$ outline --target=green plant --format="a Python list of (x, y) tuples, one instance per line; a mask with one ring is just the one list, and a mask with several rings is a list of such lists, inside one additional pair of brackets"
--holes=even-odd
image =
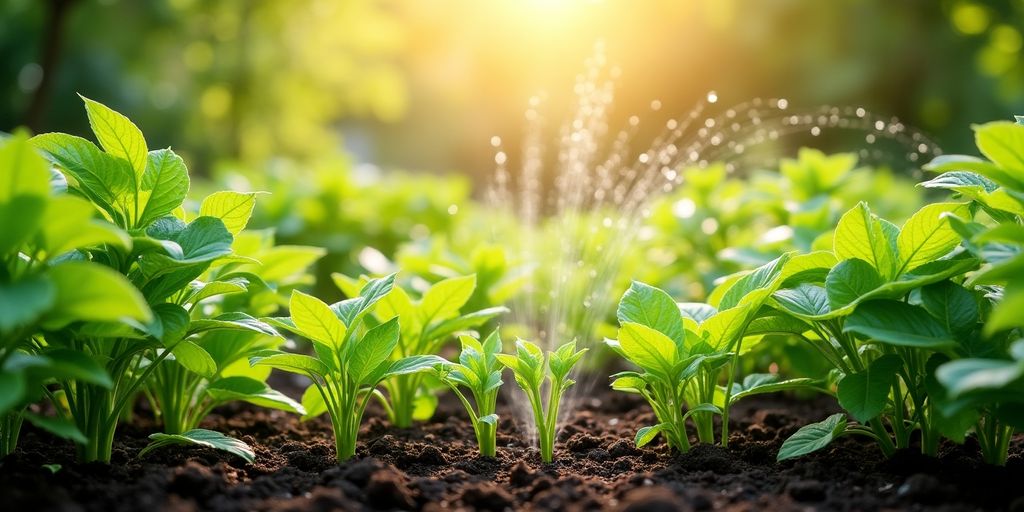
[(67, 185), (60, 173), (52, 172), (20, 132), (0, 143), (0, 457), (9, 454), (16, 447), (22, 423), (26, 419), (38, 427), (80, 443), (87, 442), (82, 432), (60, 407), (57, 418), (49, 417), (27, 410), (29, 405), (46, 397), (60, 403), (50, 388), (53, 383), (76, 379), (104, 389), (115, 384), (96, 361), (84, 354), (49, 347), (48, 336), (82, 322), (127, 319), (137, 322), (148, 322), (153, 315), (141, 296), (124, 277), (98, 263), (80, 257), (93, 248), (108, 246), (123, 249), (131, 246), (131, 240), (124, 231), (104, 220), (94, 218), (94, 208), (85, 200), (67, 193)]
[(357, 436), (364, 411), (371, 398), (380, 393), (377, 388), (385, 379), (429, 370), (448, 362), (436, 355), (418, 355), (395, 360), (389, 359), (399, 342), (400, 330), (398, 318), (394, 317), (373, 327), (367, 326), (365, 321), (373, 308), (392, 291), (395, 274), (372, 280), (364, 286), (358, 296), (329, 306), (316, 298), (298, 291), (293, 291), (289, 305), (291, 317), (268, 319), (272, 324), (309, 339), (314, 346), (316, 357), (274, 350), (261, 351), (250, 357), (252, 366), (266, 366), (308, 376), (313, 382), (303, 395), (302, 403), (310, 417), (326, 412), (330, 415), (334, 431), (337, 461), (345, 461), (355, 454)]
[[(720, 294), (719, 310), (709, 304), (677, 303), (664, 291), (635, 281), (620, 301), (617, 313), (620, 323), (618, 339), (605, 341), (617, 353), (638, 367), (640, 371), (626, 371), (613, 375), (612, 389), (642, 395), (651, 406), (658, 420), (656, 425), (640, 428), (635, 437), (636, 446), (644, 446), (662, 433), (671, 449), (686, 453), (691, 448), (686, 423), (691, 416), (696, 426), (699, 441), (714, 443), (713, 414), (723, 415), (722, 445), (728, 444), (728, 408), (741, 398), (762, 393), (809, 387), (814, 383), (811, 379), (796, 379), (780, 381), (777, 375), (753, 374), (736, 384), (734, 377), (738, 355), (744, 350), (742, 339), (761, 335), (778, 329), (769, 318), (755, 324), (759, 307), (785, 276), (789, 257), (785, 256), (726, 284)], [(727, 376), (726, 386), (720, 384), (723, 370)]]
[(838, 381), (836, 392), (840, 404), (859, 425), (830, 418), (818, 427), (802, 430), (783, 445), (778, 459), (791, 458), (825, 446), (827, 442), (808, 443), (808, 435), (830, 440), (846, 434), (864, 435), (877, 441), (885, 456), (892, 455), (896, 449), (909, 447), (914, 430), (921, 430), (921, 452), (935, 455), (941, 435), (956, 439), (957, 419), (944, 415), (929, 392), (929, 383), (939, 362), (971, 354), (976, 349), (973, 332), (981, 317), (973, 294), (953, 281), (977, 266), (976, 259), (956, 248), (961, 241), (949, 222), (950, 216), (968, 212), (965, 203), (939, 203), (926, 206), (910, 217), (901, 228), (873, 214), (864, 202), (842, 216), (833, 235), (833, 251), (814, 253), (821, 268), (792, 277), (773, 296), (772, 307), (799, 322), (791, 331), (815, 347), (834, 367)]
[[(389, 291), (371, 315), (376, 322), (394, 317), (398, 318), (401, 329), (400, 337), (391, 358), (396, 359), (420, 355), (431, 355), (439, 353), (443, 344), (455, 334), (478, 327), (508, 310), (503, 307), (491, 307), (465, 313), (461, 311), (472, 296), (476, 286), (476, 275), (449, 278), (435, 283), (424, 291), (420, 300), (413, 300), (405, 290), (399, 286), (389, 287)], [(427, 420), (436, 409), (437, 399), (424, 382), (428, 374), (414, 373), (395, 377), (384, 382), (388, 400), (382, 402), (392, 423), (397, 427), (406, 428), (412, 425), (413, 420)], [(334, 274), (335, 283), (350, 296), (357, 296), (359, 284), (366, 279), (354, 280), (338, 274)]]
[[(277, 335), (273, 329), (245, 313), (232, 312), (208, 318), (182, 307), (193, 291), (190, 283), (212, 267), (231, 261), (233, 236), (227, 225), (234, 222), (230, 211), (199, 216), (186, 223), (181, 206), (191, 183), (183, 160), (168, 149), (149, 151), (141, 131), (124, 116), (99, 103), (83, 98), (92, 129), (103, 150), (87, 140), (60, 133), (39, 134), (29, 141), (60, 169), (70, 193), (90, 200), (85, 212), (66, 210), (61, 215), (89, 217), (96, 210), (131, 237), (129, 243), (107, 243), (75, 252), (76, 265), (99, 264), (107, 268), (85, 271), (73, 277), (80, 291), (65, 298), (83, 308), (111, 308), (106, 316), (86, 322), (72, 322), (48, 328), (41, 354), (71, 354), (94, 365), (107, 380), (74, 376), (59, 381), (60, 397), (51, 400), (61, 412), (72, 417), (82, 437), (77, 440), (79, 460), (109, 462), (113, 437), (119, 420), (165, 361), (172, 360), (194, 373), (209, 369), (210, 357), (192, 338), (209, 330), (238, 330)], [(109, 291), (106, 299), (90, 296), (95, 290), (88, 277), (99, 273), (119, 274), (135, 285)], [(147, 304), (153, 315), (140, 322), (123, 313), (124, 304)]]
[[(501, 374), (502, 366), (498, 363), (497, 356), (503, 346), (499, 334), (497, 330), (482, 341), (467, 335), (459, 336), (462, 347), (458, 363), (436, 367), (438, 378), (451, 389), (463, 404), (470, 418), (482, 457), (494, 457), (496, 453), (496, 432), (498, 417), (495, 413), (497, 396), (502, 383)], [(459, 385), (468, 388), (473, 397), (475, 408), (460, 390)]]
[[(538, 436), (542, 462), (549, 463), (553, 461), (553, 450), (557, 427), (559, 403), (564, 392), (576, 382), (567, 376), (588, 349), (576, 350), (576, 341), (571, 341), (546, 354), (536, 345), (528, 341), (519, 339), (516, 343), (516, 355), (500, 354), (495, 355), (498, 361), (513, 372), (517, 384), (526, 394), (530, 403)], [(546, 380), (548, 400), (544, 400), (542, 390)]]
[(939, 405), (948, 415), (967, 418), (966, 423), (972, 424), (985, 461), (994, 464), (1005, 464), (1010, 440), (1015, 433), (1024, 429), (1024, 398), (1022, 376), (1024, 349), (1020, 340), (1024, 321), (1020, 314), (1024, 304), (1024, 216), (1024, 149), (1022, 120), (1019, 116), (1017, 123), (993, 122), (975, 127), (976, 144), (987, 160), (961, 155), (949, 155), (936, 158), (924, 168), (941, 174), (921, 185), (928, 188), (944, 189), (969, 202), (972, 211), (978, 212), (974, 219), (961, 215), (950, 217), (951, 224), (963, 239), (964, 247), (984, 264), (982, 268), (970, 276), (966, 283), (974, 293), (983, 295), (980, 306), (988, 315), (982, 328), (971, 333), (976, 350), (966, 359), (947, 361), (936, 369), (936, 378), (946, 389), (933, 391), (940, 398)]

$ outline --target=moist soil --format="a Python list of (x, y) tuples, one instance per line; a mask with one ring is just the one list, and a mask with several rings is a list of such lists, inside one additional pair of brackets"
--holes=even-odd
[[(74, 463), (74, 447), (26, 424), (18, 450), (0, 463), (0, 510), (128, 511), (443, 510), (620, 510), (652, 512), (698, 510), (1024, 510), (1024, 438), (1015, 438), (1006, 468), (983, 465), (974, 443), (944, 446), (938, 459), (907, 450), (886, 461), (874, 445), (852, 438), (843, 438), (821, 452), (778, 464), (774, 458), (783, 440), (800, 427), (837, 411), (836, 403), (826, 396), (807, 400), (785, 395), (753, 397), (733, 407), (729, 448), (696, 444), (688, 454), (671, 454), (660, 440), (636, 450), (632, 440), (637, 428), (655, 423), (648, 405), (636, 397), (597, 388), (579, 401), (559, 433), (554, 464), (543, 465), (519, 421), (506, 413), (499, 426), (497, 459), (478, 457), (472, 430), (458, 402), (444, 398), (433, 419), (409, 429), (392, 428), (374, 408), (367, 412), (356, 458), (340, 465), (335, 462), (330, 421), (325, 417), (301, 423), (296, 415), (236, 403), (220, 408), (201, 425), (242, 439), (256, 450), (254, 464), (212, 449), (176, 446), (159, 449), (141, 460), (136, 456), (155, 427), (143, 409), (132, 422), (119, 428), (111, 465)], [(499, 413), (511, 410), (499, 403)]]

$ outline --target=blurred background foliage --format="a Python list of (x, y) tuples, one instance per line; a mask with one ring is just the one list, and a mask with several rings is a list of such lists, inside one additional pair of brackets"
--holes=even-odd
[(622, 67), (616, 109), (620, 119), (646, 109), (651, 99), (660, 99), (670, 116), (684, 113), (711, 88), (728, 104), (762, 96), (786, 97), (792, 105), (859, 105), (885, 116), (895, 115), (932, 136), (947, 153), (971, 150), (969, 124), (1003, 117), (1024, 107), (1023, 3), (1019, 0), (907, 0), (764, 1), (714, 0), (343, 0), (6, 0), (0, 8), (0, 131), (24, 124), (37, 131), (86, 132), (75, 91), (104, 102), (138, 120), (156, 147), (172, 146), (185, 155), (195, 173), (209, 175), (219, 161), (239, 161), (259, 171), (274, 157), (309, 159), (347, 149), (360, 162), (414, 170), (457, 170), (479, 176), (490, 171), (489, 136), (500, 133), (512, 147), (518, 141), (526, 99), (541, 90), (548, 92), (551, 119), (560, 119), (573, 79), (597, 38), (606, 41), (610, 61)]
[[(237, 190), (265, 190), (252, 226), (271, 229), (278, 243), (319, 246), (329, 250), (318, 266), (316, 292), (326, 299), (338, 296), (329, 273), (381, 272), (399, 266), (428, 281), (475, 271), (489, 275), (475, 303), (500, 303), (514, 291), (525, 269), (495, 248), (514, 226), (477, 201), (495, 163), (490, 138), (497, 133), (514, 155), (522, 140), (524, 110), (531, 96), (543, 91), (548, 125), (556, 128), (573, 104), (571, 84), (598, 40), (604, 40), (608, 60), (619, 67), (612, 128), (636, 113), (645, 113), (639, 137), (653, 136), (668, 117), (683, 116), (712, 89), (726, 106), (757, 97), (784, 97), (793, 106), (862, 106), (881, 116), (896, 116), (931, 137), (946, 152), (974, 152), (970, 125), (1024, 111), (1024, 60), (1021, 56), (1024, 1), (931, 0), (769, 0), (753, 2), (734, 0), (219, 0), (6, 0), (0, 7), (0, 132), (25, 124), (33, 130), (89, 134), (76, 91), (126, 113), (144, 129), (151, 147), (173, 147), (190, 163), (197, 192), (218, 184)], [(680, 299), (703, 299), (720, 276), (761, 263), (788, 249), (808, 249), (823, 242), (839, 213), (865, 198), (884, 216), (899, 221), (923, 200), (904, 168), (888, 171), (851, 154), (799, 153), (799, 138), (774, 149), (786, 159), (734, 175), (715, 165), (686, 171), (687, 184), (651, 205), (651, 218), (622, 272), (623, 288), (631, 276), (666, 288)], [(844, 137), (819, 137), (814, 143), (828, 153), (852, 152), (864, 145), (863, 132)], [(649, 113), (652, 98), (661, 101), (661, 112)]]

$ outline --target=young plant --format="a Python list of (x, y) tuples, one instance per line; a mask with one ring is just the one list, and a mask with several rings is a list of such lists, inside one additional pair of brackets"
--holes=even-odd
[[(420, 355), (431, 355), (439, 353), (443, 344), (455, 334), (480, 326), (508, 310), (503, 307), (491, 307), (465, 313), (460, 312), (473, 294), (476, 287), (476, 275), (446, 278), (425, 290), (420, 300), (413, 300), (403, 288), (395, 285), (380, 302), (372, 316), (374, 321), (379, 322), (396, 316), (401, 326), (401, 335), (392, 358), (397, 359)], [(429, 419), (436, 408), (437, 398), (424, 383), (428, 374), (415, 373), (397, 376), (384, 382), (388, 400), (382, 402), (391, 422), (400, 429), (410, 427), (413, 421)], [(335, 282), (348, 296), (356, 296), (360, 282), (334, 273)]]
[[(571, 341), (547, 353), (546, 359), (543, 351), (537, 345), (522, 339), (516, 341), (516, 355), (496, 354), (498, 361), (513, 372), (517, 384), (526, 394), (530, 403), (538, 435), (541, 458), (545, 464), (553, 461), (553, 448), (557, 430), (558, 412), (560, 400), (565, 391), (576, 382), (567, 376), (588, 349), (576, 350), (576, 341)], [(547, 380), (547, 401), (543, 399), (542, 389)]]
[[(637, 446), (644, 446), (662, 433), (671, 449), (685, 453), (691, 448), (686, 423), (692, 417), (700, 442), (714, 443), (713, 414), (723, 415), (722, 445), (726, 445), (728, 437), (727, 412), (731, 404), (746, 396), (812, 386), (811, 379), (779, 380), (777, 375), (753, 374), (737, 384), (733, 379), (738, 355), (743, 349), (743, 338), (759, 336), (772, 330), (764, 321), (754, 324), (759, 306), (789, 271), (784, 268), (789, 261), (788, 256), (772, 262), (744, 276), (728, 281), (717, 295), (721, 311), (708, 304), (677, 303), (664, 291), (639, 282), (633, 283), (620, 302), (617, 315), (620, 323), (617, 340), (605, 340), (613, 350), (641, 369), (614, 374), (613, 389), (643, 395), (654, 411), (659, 423), (638, 430), (635, 440)], [(728, 375), (726, 387), (720, 384), (722, 371)]]
[[(232, 254), (233, 237), (224, 219), (206, 214), (186, 222), (180, 208), (189, 189), (189, 174), (181, 158), (168, 149), (149, 151), (141, 131), (124, 116), (99, 103), (83, 98), (93, 131), (103, 149), (84, 139), (60, 133), (41, 134), (29, 140), (60, 170), (70, 192), (91, 202), (84, 211), (75, 208), (61, 211), (60, 216), (89, 218), (95, 210), (130, 236), (130, 243), (109, 243), (76, 251), (69, 262), (74, 291), (58, 300), (84, 308), (104, 310), (104, 315), (87, 322), (53, 321), (45, 325), (45, 347), (41, 354), (71, 354), (100, 368), (107, 381), (76, 376), (58, 381), (61, 396), (51, 401), (73, 419), (82, 436), (78, 441), (79, 460), (109, 462), (114, 432), (119, 421), (165, 360), (172, 360), (194, 372), (210, 367), (209, 355), (192, 340), (197, 335), (208, 330), (237, 330), (276, 334), (272, 328), (243, 313), (229, 313), (208, 319), (181, 306), (191, 290), (190, 283), (215, 265), (223, 264)], [(108, 290), (96, 297), (95, 275), (126, 277), (134, 285)], [(125, 304), (149, 304), (145, 315), (124, 314)]]
[(309, 417), (326, 412), (330, 415), (334, 432), (337, 461), (344, 461), (354, 456), (359, 428), (367, 405), (372, 397), (379, 394), (378, 386), (388, 378), (431, 370), (437, 365), (443, 365), (448, 362), (435, 355), (418, 355), (395, 360), (389, 359), (399, 342), (400, 330), (398, 318), (394, 317), (373, 327), (367, 327), (365, 320), (373, 308), (392, 290), (395, 274), (369, 281), (355, 297), (329, 306), (316, 298), (294, 290), (289, 305), (291, 317), (268, 319), (272, 324), (306, 338), (312, 342), (316, 356), (310, 356), (273, 350), (261, 351), (249, 359), (252, 366), (266, 366), (304, 375), (313, 381), (301, 400)]
[(974, 350), (971, 333), (979, 321), (978, 308), (972, 293), (951, 281), (977, 266), (977, 260), (957, 250), (960, 240), (949, 223), (950, 216), (968, 212), (962, 203), (941, 203), (925, 206), (899, 227), (874, 215), (864, 203), (844, 214), (835, 230), (833, 251), (820, 253), (821, 268), (795, 276), (773, 295), (772, 307), (805, 325), (793, 331), (815, 347), (834, 366), (840, 380), (836, 390), (839, 403), (858, 424), (847, 425), (846, 416), (826, 420), (826, 424), (800, 431), (782, 446), (778, 459), (795, 457), (826, 446), (831, 439), (848, 434), (864, 435), (877, 441), (885, 456), (892, 455), (896, 449), (909, 447), (914, 430), (921, 430), (921, 452), (936, 455), (940, 437), (957, 429), (936, 408), (936, 400), (930, 399), (929, 384), (936, 366), (944, 359), (967, 356)]
[[(498, 417), (495, 413), (497, 395), (502, 384), (501, 373), (503, 367), (498, 363), (497, 356), (503, 346), (498, 331), (496, 330), (482, 342), (468, 335), (459, 336), (462, 346), (458, 364), (436, 367), (438, 378), (451, 389), (463, 404), (470, 418), (482, 457), (496, 457), (496, 430)], [(469, 388), (475, 404), (475, 408), (461, 391), (458, 386)]]
[(48, 348), (47, 333), (62, 330), (79, 322), (116, 320), (122, 318), (144, 323), (152, 318), (150, 308), (126, 278), (97, 263), (77, 257), (92, 249), (106, 245), (127, 248), (132, 244), (127, 234), (108, 222), (94, 218), (94, 208), (85, 200), (67, 193), (67, 185), (60, 173), (52, 172), (23, 135), (17, 132), (13, 137), (0, 142), (0, 457), (12, 453), (17, 443), (21, 426), (25, 420), (56, 435), (83, 443), (87, 440), (62, 408), (57, 407), (58, 417), (48, 417), (28, 411), (28, 406), (46, 397), (60, 403), (49, 389), (54, 383), (76, 379), (109, 389), (114, 383), (98, 363), (84, 354)]

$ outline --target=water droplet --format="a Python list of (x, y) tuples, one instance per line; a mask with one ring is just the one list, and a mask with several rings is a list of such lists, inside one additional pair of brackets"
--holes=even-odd
[(494, 147), (499, 147), (501, 144), (501, 138), (496, 135), (491, 137), (490, 142), (493, 148)]
[(785, 98), (781, 98), (777, 100), (777, 108), (781, 110), (785, 110), (788, 106), (788, 100), (784, 99)]
[(459, 209), (458, 205), (454, 204), (452, 204), (448, 207), (447, 211), (449, 215), (453, 215), (457, 214)]
[(715, 104), (718, 100), (718, 96), (716, 92), (714, 91), (709, 91), (707, 94), (706, 98), (708, 103)]

